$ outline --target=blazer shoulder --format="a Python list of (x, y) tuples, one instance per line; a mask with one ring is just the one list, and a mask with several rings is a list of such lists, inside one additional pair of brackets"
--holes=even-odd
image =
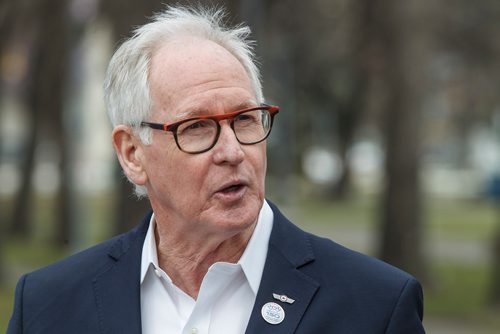
[(94, 333), (98, 331), (99, 318), (96, 306), (98, 302), (96, 288), (102, 277), (110, 277), (107, 273), (112, 273), (112, 284), (126, 284), (125, 291), (137, 296), (135, 283), (139, 273), (140, 261), (143, 239), (147, 230), (149, 217), (146, 217), (142, 224), (128, 232), (96, 245), (48, 266), (27, 274), (20, 279), (16, 291), (15, 310), (11, 322), (14, 332), (20, 325), (23, 330), (31, 333), (30, 329), (36, 328), (35, 332), (60, 333), (73, 332), (84, 333)]
[(370, 285), (379, 288), (388, 287), (395, 288), (404, 286), (413, 277), (404, 271), (371, 256), (363, 254), (343, 246), (330, 239), (315, 235), (302, 229), (288, 220), (275, 205), (271, 203), (274, 214), (274, 225), (271, 240), (290, 262), (295, 264), (302, 263), (299, 269), (319, 281), (344, 280), (348, 284), (363, 286)]
[[(352, 250), (338, 244), (331, 240), (307, 234), (313, 249), (315, 260), (299, 269), (305, 274), (318, 281), (320, 288), (311, 309), (319, 311), (323, 308), (332, 308), (333, 312), (343, 316), (336, 320), (354, 332), (415, 333), (425, 333), (422, 326), (423, 310), (423, 294), (421, 285), (414, 277), (404, 271), (373, 257)], [(358, 324), (359, 319), (363, 319), (365, 325)], [(348, 315), (344, 310), (349, 310)]]

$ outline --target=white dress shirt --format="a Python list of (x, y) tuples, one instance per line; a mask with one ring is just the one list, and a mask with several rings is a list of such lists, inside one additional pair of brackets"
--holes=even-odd
[(273, 213), (268, 203), (264, 200), (255, 229), (243, 254), (237, 263), (217, 262), (210, 267), (203, 280), (196, 301), (174, 284), (166, 272), (159, 268), (155, 237), (155, 221), (153, 213), (143, 247), (141, 263), (141, 306), (142, 328), (143, 334), (160, 334), (170, 333), (197, 334), (244, 333), (246, 329), (254, 304), (264, 268), (273, 221)]

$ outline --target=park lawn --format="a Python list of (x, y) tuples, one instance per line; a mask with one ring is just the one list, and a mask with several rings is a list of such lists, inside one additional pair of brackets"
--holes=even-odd
[[(436, 238), (440, 238), (451, 241), (482, 241), (489, 242), (496, 228), (500, 223), (500, 206), (483, 199), (462, 199), (458, 200), (428, 197), (425, 198), (423, 209), (423, 222), (425, 229), (425, 236), (431, 235)], [(306, 199), (284, 207), (284, 212), (294, 219), (298, 219), (322, 226), (362, 228), (376, 231), (380, 222), (380, 198), (372, 196), (359, 196), (349, 201), (331, 201)]]
[(489, 332), (496, 333), (500, 327), (500, 323), (499, 310), (493, 307), (489, 298), (489, 294), (492, 284), (492, 274), (490, 268), (485, 265), (470, 265), (443, 263), (434, 263), (431, 270), (432, 280), (430, 285), (424, 286), (425, 295), (424, 298), (425, 316), (444, 319), (476, 327), (483, 332)]
[(12, 312), (13, 303), (14, 297), (14, 286), (0, 286), (0, 333), (6, 333), (7, 329), (8, 321)]

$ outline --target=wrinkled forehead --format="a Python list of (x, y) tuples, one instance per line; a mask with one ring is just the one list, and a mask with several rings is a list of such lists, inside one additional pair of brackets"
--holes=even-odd
[(169, 109), (171, 115), (181, 119), (204, 111), (199, 108), (206, 108), (235, 109), (255, 105), (255, 96), (250, 79), (242, 64), (227, 50), (214, 42), (197, 38), (188, 38), (171, 41), (158, 48), (152, 56), (149, 77), (150, 92), (153, 102), (153, 110), (165, 111)]
[(179, 112), (173, 116), (175, 120), (180, 120), (189, 118), (203, 115), (214, 114), (213, 110), (219, 110), (218, 114), (225, 114), (252, 108), (258, 105), (255, 98), (250, 99), (241, 101), (242, 102), (236, 101), (228, 106), (226, 105), (221, 108), (213, 107), (213, 105), (202, 106), (196, 107), (191, 107), (190, 109), (186, 109)]

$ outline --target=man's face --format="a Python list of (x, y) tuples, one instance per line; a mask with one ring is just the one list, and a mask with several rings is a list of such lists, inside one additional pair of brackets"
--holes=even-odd
[[(151, 203), (156, 214), (172, 224), (171, 228), (192, 232), (227, 234), (231, 235), (247, 229), (255, 223), (264, 199), (264, 182), (266, 167), (266, 142), (253, 145), (243, 145), (239, 144), (227, 120), (222, 120), (221, 131), (217, 144), (209, 151), (198, 154), (190, 154), (180, 151), (176, 144), (172, 133), (153, 131), (153, 141), (151, 145), (143, 147), (143, 163), (147, 178), (146, 185)], [(153, 104), (153, 115), (148, 121), (162, 123), (170, 123), (194, 116), (222, 114), (257, 105), (251, 83), (242, 65), (226, 50), (212, 42), (199, 39), (184, 40), (171, 42), (156, 51), (152, 58), (149, 80)]]

